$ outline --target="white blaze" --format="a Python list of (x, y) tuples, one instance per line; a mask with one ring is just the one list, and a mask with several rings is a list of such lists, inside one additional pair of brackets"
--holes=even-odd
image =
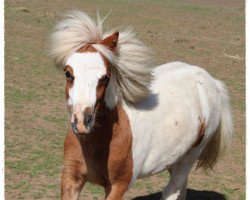
[(69, 89), (69, 97), (68, 104), (74, 107), (81, 107), (82, 111), (87, 107), (93, 107), (96, 102), (96, 89), (98, 82), (99, 78), (106, 74), (106, 68), (103, 59), (100, 54), (101, 53), (95, 52), (88, 52), (84, 53), (75, 53), (70, 56), (65, 65), (71, 66), (74, 72), (74, 82), (73, 87)]

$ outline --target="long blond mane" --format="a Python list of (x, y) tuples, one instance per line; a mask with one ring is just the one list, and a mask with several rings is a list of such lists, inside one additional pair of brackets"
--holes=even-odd
[(115, 86), (114, 86), (119, 94), (119, 98), (118, 101), (124, 100), (130, 103), (135, 103), (150, 95), (150, 85), (153, 78), (152, 71), (152, 63), (151, 50), (140, 41), (136, 37), (135, 33), (130, 29), (124, 31), (120, 31), (116, 52), (114, 53), (100, 43), (104, 38), (111, 34), (109, 33), (103, 33), (103, 23), (105, 18), (101, 19), (98, 13), (96, 21), (90, 18), (86, 13), (78, 11), (72, 11), (66, 15), (66, 18), (57, 24), (50, 37), (50, 55), (59, 68), (63, 68), (70, 55), (85, 45), (91, 44), (94, 48), (108, 59), (112, 65), (111, 71)]

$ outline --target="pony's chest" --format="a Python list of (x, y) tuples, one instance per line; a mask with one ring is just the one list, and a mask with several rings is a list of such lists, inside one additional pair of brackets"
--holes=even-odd
[(97, 147), (93, 144), (91, 145), (87, 144), (83, 144), (82, 147), (83, 159), (85, 163), (86, 166), (87, 176), (88, 181), (104, 186), (105, 186), (109, 183), (108, 166), (108, 159), (109, 155), (108, 151), (108, 147), (104, 146), (101, 146)]
[(82, 144), (83, 159), (86, 166), (87, 176), (88, 181), (98, 184), (105, 187), (109, 185), (114, 180), (118, 177), (121, 177), (122, 179), (126, 179), (130, 182), (132, 175), (132, 148), (131, 135), (125, 135), (121, 136), (112, 138), (109, 140), (105, 141), (101, 139), (96, 143), (92, 142)]

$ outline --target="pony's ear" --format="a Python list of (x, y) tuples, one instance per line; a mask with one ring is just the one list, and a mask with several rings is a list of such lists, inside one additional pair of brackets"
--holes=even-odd
[(117, 32), (119, 31), (115, 32), (111, 35), (102, 40), (101, 43), (102, 44), (109, 48), (110, 50), (114, 51), (116, 47), (118, 42), (119, 32)]

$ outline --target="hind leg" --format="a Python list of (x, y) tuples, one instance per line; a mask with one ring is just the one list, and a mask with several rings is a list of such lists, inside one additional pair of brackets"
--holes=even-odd
[(186, 189), (188, 173), (187, 170), (182, 170), (175, 168), (171, 171), (170, 176), (170, 180), (168, 185), (163, 191), (161, 200), (185, 200), (186, 194)]
[(197, 149), (195, 150), (191, 150), (178, 162), (171, 166), (169, 170), (170, 174), (170, 179), (169, 183), (162, 193), (162, 197), (161, 200), (185, 200), (186, 198), (186, 187), (187, 183), (188, 175), (194, 163), (197, 159), (200, 154), (200, 153)]

